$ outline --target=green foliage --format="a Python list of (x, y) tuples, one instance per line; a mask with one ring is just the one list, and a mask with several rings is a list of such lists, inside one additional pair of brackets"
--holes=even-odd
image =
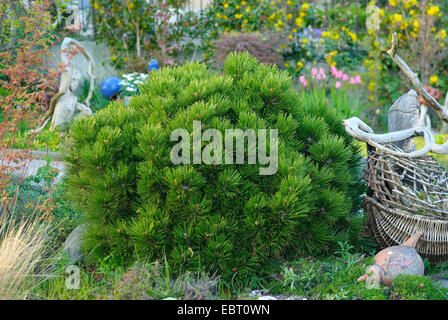
[(186, 299), (190, 300), (205, 299), (230, 299), (229, 293), (225, 291), (218, 279), (204, 274), (198, 274), (186, 273), (178, 277), (174, 278), (168, 265), (164, 262), (144, 263), (136, 263), (124, 271), (119, 269), (115, 270), (95, 269), (91, 264), (80, 264), (80, 280), (79, 289), (73, 290), (67, 289), (66, 282), (68, 274), (64, 271), (73, 262), (64, 258), (60, 258), (52, 265), (52, 277), (47, 278), (34, 289), (32, 296), (36, 299), (63, 300), (142, 300), (165, 299)]
[(185, 0), (154, 1), (150, 2), (143, 0), (94, 0), (93, 5), (93, 21), (95, 25), (95, 36), (97, 40), (106, 41), (112, 49), (111, 63), (118, 68), (125, 68), (135, 71), (146, 72), (149, 58), (154, 58), (156, 54), (160, 64), (163, 65), (167, 62), (168, 58), (179, 45), (182, 34), (176, 24), (171, 21), (174, 15), (180, 15), (180, 9), (186, 4)]
[[(55, 26), (53, 25), (55, 18), (52, 11), (52, 7), (62, 9), (66, 7), (61, 0), (42, 0), (37, 2), (37, 6), (41, 6), (46, 11), (45, 15), (40, 14), (24, 2), (12, 0), (5, 0), (0, 3), (0, 51), (3, 53), (7, 51), (13, 54), (15, 50), (19, 48), (21, 44), (21, 40), (28, 34), (30, 26), (34, 27), (38, 26), (31, 20), (37, 17), (43, 22), (40, 36), (40, 42), (36, 44), (36, 47), (44, 47), (51, 46), (56, 34)], [(5, 75), (0, 73), (0, 79)]]
[(366, 267), (374, 263), (373, 258), (365, 259), (359, 259), (358, 255), (359, 260), (347, 265), (341, 264), (344, 260), (340, 260), (330, 267), (330, 270), (327, 271), (317, 286), (313, 290), (312, 295), (324, 299), (351, 299), (374, 300), (387, 300), (387, 292), (382, 289), (367, 289), (365, 282), (357, 282), (358, 277), (364, 274)]
[(13, 147), (19, 149), (29, 149), (45, 151), (47, 150), (55, 152), (59, 151), (64, 139), (61, 139), (60, 132), (56, 131), (50, 131), (49, 126), (48, 126), (36, 135), (31, 142), (30, 139), (29, 128), (23, 126), (21, 128), (19, 124), (20, 129), (16, 134)]
[(448, 300), (448, 289), (437, 286), (434, 281), (427, 277), (420, 276), (400, 275), (393, 283), (393, 287), (391, 295), (395, 298), (405, 300)]
[[(347, 243), (340, 243), (341, 248), (334, 257), (325, 259), (300, 259), (283, 266), (282, 276), (282, 286), (272, 288), (271, 292), (289, 294), (302, 296), (309, 299), (352, 300), (442, 300), (448, 299), (448, 289), (443, 288), (428, 276), (416, 276), (402, 275), (396, 278), (390, 287), (384, 287), (368, 289), (365, 282), (357, 282), (357, 278), (365, 273), (366, 267), (374, 263), (373, 257), (363, 258), (360, 254), (347, 252)], [(444, 267), (439, 265), (432, 265), (433, 271)]]
[[(332, 106), (337, 109), (340, 114), (346, 119), (350, 118), (353, 116), (359, 116), (362, 111), (362, 107), (359, 97), (356, 93), (345, 88), (341, 88), (341, 90), (336, 89), (331, 87), (330, 91)], [(346, 94), (350, 93), (352, 94)]]
[(67, 288), (66, 282), (68, 275), (65, 270), (69, 265), (73, 265), (71, 260), (58, 256), (56, 259), (53, 257), (54, 262), (52, 263), (51, 274), (52, 276), (47, 278), (39, 284), (31, 295), (34, 299), (63, 300), (88, 300), (103, 299), (107, 298), (110, 289), (110, 278), (103, 277), (101, 280), (95, 279), (99, 275), (96, 273), (86, 272), (85, 268), (80, 268), (80, 278), (79, 289), (71, 289)]
[[(104, 108), (109, 104), (109, 100), (103, 97), (99, 89), (99, 84), (95, 85), (93, 90), (92, 95), (90, 102), (90, 106), (89, 106), (94, 113)], [(79, 98), (80, 101), (84, 101), (87, 97), (89, 92), (90, 82), (88, 79), (84, 79), (84, 80), (81, 86), (81, 95)]]
[(441, 274), (446, 275), (448, 275), (448, 264), (447, 262), (442, 264), (438, 263), (431, 263), (429, 260), (425, 259), (424, 258), (425, 269), (425, 273), (432, 276), (437, 276)]
[(50, 188), (55, 179), (59, 174), (59, 170), (55, 168), (51, 167), (50, 162), (51, 164), (51, 156), (45, 156), (44, 159), (47, 163), (45, 165), (37, 169), (37, 171), (35, 175), (28, 178), (29, 180), (34, 182), (37, 183), (43, 182), (44, 186)]
[[(220, 275), (229, 284), (256, 276), (263, 277), (279, 269), (280, 261), (306, 254), (317, 255), (334, 251), (341, 240), (359, 246), (359, 233), (363, 220), (359, 213), (360, 196), (363, 191), (359, 180), (360, 162), (359, 151), (342, 126), (340, 117), (322, 95), (299, 95), (292, 87), (292, 80), (288, 74), (274, 66), (259, 64), (255, 58), (245, 53), (230, 55), (224, 65), (224, 73), (219, 75), (209, 70), (202, 64), (190, 63), (178, 68), (165, 68), (153, 73), (140, 88), (141, 94), (132, 98), (127, 108), (123, 102), (112, 102), (108, 108), (99, 111), (96, 116), (76, 120), (72, 125), (70, 146), (67, 151), (67, 194), (81, 212), (88, 225), (85, 246), (98, 260), (113, 254), (114, 259), (129, 262), (135, 259), (154, 261), (166, 256), (174, 274), (187, 270), (194, 272), (202, 270)], [(244, 165), (173, 165), (170, 160), (170, 152), (175, 143), (170, 141), (170, 135), (174, 129), (185, 128), (191, 133), (193, 120), (202, 121), (202, 132), (211, 127), (223, 132), (227, 129), (279, 129), (278, 173), (270, 176), (258, 175), (262, 164)]]
[(287, 264), (282, 267), (282, 286), (273, 290), (278, 293), (286, 291), (289, 294), (302, 296), (312, 299), (366, 299), (383, 300), (387, 298), (383, 290), (367, 289), (364, 283), (357, 283), (357, 278), (363, 274), (367, 266), (373, 263), (373, 258), (364, 259), (359, 253), (353, 253), (353, 247), (345, 242), (339, 242), (339, 250), (335, 251), (335, 255), (330, 258), (320, 259), (300, 259)]

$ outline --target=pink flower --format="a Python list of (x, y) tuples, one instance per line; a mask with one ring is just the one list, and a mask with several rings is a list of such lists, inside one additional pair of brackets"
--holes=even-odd
[(360, 75), (356, 75), (355, 79), (355, 83), (358, 84), (362, 83), (361, 82), (361, 78)]
[(335, 66), (331, 66), (330, 70), (332, 75), (335, 76), (337, 75), (338, 71), (336, 67)]
[(350, 84), (355, 84), (356, 82), (355, 83), (355, 78), (354, 77), (350, 77)]
[(343, 74), (342, 79), (344, 81), (348, 81), (348, 75), (347, 74)]
[(299, 77), (299, 81), (302, 83), (306, 82), (306, 80), (304, 76), (303, 75)]
[(317, 68), (312, 68), (312, 77), (314, 78), (318, 73), (318, 72)]
[(306, 80), (303, 82), (302, 83), (303, 87), (307, 87), (308, 83)]
[(341, 87), (341, 82), (337, 81), (335, 85), (335, 86), (337, 89)]
[(343, 77), (343, 72), (340, 70), (338, 70), (336, 76), (337, 79), (339, 79)]
[(323, 78), (321, 79), (326, 79), (326, 75), (323, 69), (321, 68), (320, 68), (318, 76), (318, 79)]

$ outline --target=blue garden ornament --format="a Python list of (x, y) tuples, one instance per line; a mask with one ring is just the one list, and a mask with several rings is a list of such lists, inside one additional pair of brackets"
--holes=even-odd
[(148, 67), (148, 71), (151, 72), (153, 70), (157, 70), (159, 69), (158, 62), (156, 59), (151, 59), (149, 62)]
[(101, 85), (100, 90), (101, 94), (107, 99), (110, 99), (119, 94), (120, 90), (122, 86), (120, 83), (121, 79), (114, 77), (109, 77), (104, 80)]

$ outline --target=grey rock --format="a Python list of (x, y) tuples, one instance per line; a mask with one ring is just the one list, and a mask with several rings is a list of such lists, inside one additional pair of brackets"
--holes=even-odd
[(258, 297), (263, 295), (261, 294), (263, 294), (261, 290), (253, 290), (247, 295), (250, 297)]
[(69, 259), (76, 263), (77, 262), (82, 261), (84, 258), (84, 254), (81, 250), (82, 242), (82, 236), (86, 229), (86, 225), (84, 224), (75, 228), (70, 234), (67, 238), (64, 244), (64, 247), (63, 252), (66, 253)]
[(248, 295), (249, 298), (256, 298), (259, 300), (307, 300), (307, 298), (301, 296), (289, 295), (283, 295), (285, 294), (277, 295), (263, 295), (267, 293), (267, 292), (263, 290), (252, 290)]
[(444, 288), (448, 288), (448, 279), (441, 279), (437, 280), (439, 281), (441, 286)]

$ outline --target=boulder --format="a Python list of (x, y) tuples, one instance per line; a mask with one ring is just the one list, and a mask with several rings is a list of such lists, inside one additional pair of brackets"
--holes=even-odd
[(84, 254), (81, 250), (82, 242), (82, 236), (86, 229), (86, 225), (84, 224), (75, 228), (70, 234), (67, 238), (64, 244), (64, 247), (63, 252), (66, 253), (69, 259), (76, 263), (77, 262), (82, 261), (84, 258)]

